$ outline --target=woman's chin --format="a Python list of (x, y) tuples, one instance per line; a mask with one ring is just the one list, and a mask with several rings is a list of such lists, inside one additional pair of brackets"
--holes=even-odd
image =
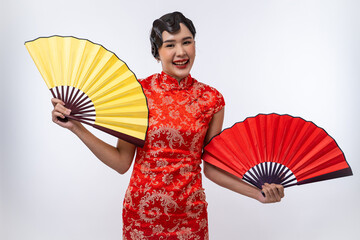
[(190, 74), (191, 67), (187, 66), (186, 68), (176, 68), (176, 66), (173, 72), (172, 70), (172, 74), (169, 74), (178, 80), (180, 80), (186, 77)]

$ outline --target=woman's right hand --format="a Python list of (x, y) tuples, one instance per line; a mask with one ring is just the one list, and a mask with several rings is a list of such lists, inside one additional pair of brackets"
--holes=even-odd
[(52, 97), (51, 101), (54, 107), (53, 111), (52, 112), (52, 121), (60, 126), (68, 129), (72, 131), (74, 131), (77, 127), (81, 126), (81, 123), (80, 122), (69, 119), (67, 120), (69, 121), (60, 121), (59, 118), (61, 119), (65, 119), (66, 117), (66, 115), (70, 115), (71, 111), (71, 110), (66, 108), (65, 105), (65, 103), (59, 99), (53, 98)]
[(54, 107), (52, 114), (52, 121), (62, 127), (66, 128), (70, 130), (79, 137), (82, 142), (94, 153), (94, 155), (104, 163), (121, 174), (124, 174), (130, 167), (134, 157), (136, 147), (132, 144), (120, 139), (119, 138), (117, 147), (112, 146), (104, 142), (95, 136), (89, 131), (79, 122), (68, 118), (68, 121), (64, 122), (57, 118), (63, 119), (71, 113), (71, 110), (66, 108), (64, 102), (59, 99), (54, 98), (51, 100)]

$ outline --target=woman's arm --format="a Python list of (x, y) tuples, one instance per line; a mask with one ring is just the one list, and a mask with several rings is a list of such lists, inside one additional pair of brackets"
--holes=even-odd
[[(241, 179), (235, 176), (204, 161), (204, 173), (207, 178), (219, 185), (233, 191), (252, 198), (257, 200), (263, 203), (267, 203), (278, 202), (284, 197), (284, 189), (282, 185), (272, 184), (265, 184), (262, 190), (266, 197), (264, 197), (259, 189), (247, 183)], [(224, 117), (224, 108), (214, 115), (210, 123), (208, 131), (205, 139), (205, 143), (209, 143), (210, 139), (221, 131)]]
[(64, 118), (66, 117), (63, 115), (69, 115), (71, 111), (63, 106), (66, 105), (61, 100), (53, 98), (52, 102), (54, 106), (54, 110), (52, 112), (52, 120), (57, 124), (63, 127), (68, 129), (78, 136), (85, 145), (93, 152), (95, 156), (105, 164), (121, 174), (124, 174), (130, 168), (135, 152), (135, 146), (132, 144), (125, 141), (119, 139), (116, 147), (110, 145), (101, 140), (95, 136), (89, 131), (80, 123), (77, 121), (70, 120), (66, 122), (62, 122), (57, 117)]

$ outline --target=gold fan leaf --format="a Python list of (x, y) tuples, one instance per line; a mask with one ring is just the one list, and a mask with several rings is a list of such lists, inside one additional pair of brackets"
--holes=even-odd
[(148, 124), (148, 112), (147, 101), (142, 88), (133, 72), (129, 70), (125, 62), (121, 61), (116, 55), (102, 46), (85, 39), (81, 39), (73, 37), (52, 36), (50, 37), (41, 37), (31, 41), (26, 42), (25, 45), (43, 78), (48, 88), (52, 91), (53, 97), (58, 98), (65, 102), (66, 107), (72, 109), (71, 115), (67, 117), (90, 125), (101, 130), (130, 142), (138, 146), (144, 145)]

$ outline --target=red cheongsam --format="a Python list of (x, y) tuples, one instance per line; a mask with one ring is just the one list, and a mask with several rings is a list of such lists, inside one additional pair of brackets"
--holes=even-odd
[(137, 150), (132, 176), (125, 196), (123, 210), (123, 237), (127, 240), (172, 239), (181, 240), (208, 239), (207, 203), (202, 185), (201, 165), (201, 157), (204, 140), (210, 121), (215, 113), (223, 108), (225, 103), (223, 97), (217, 90), (194, 79), (190, 75), (179, 82), (163, 72), (160, 74), (155, 74), (143, 80), (139, 80), (147, 98), (149, 110), (149, 127), (144, 147)]

